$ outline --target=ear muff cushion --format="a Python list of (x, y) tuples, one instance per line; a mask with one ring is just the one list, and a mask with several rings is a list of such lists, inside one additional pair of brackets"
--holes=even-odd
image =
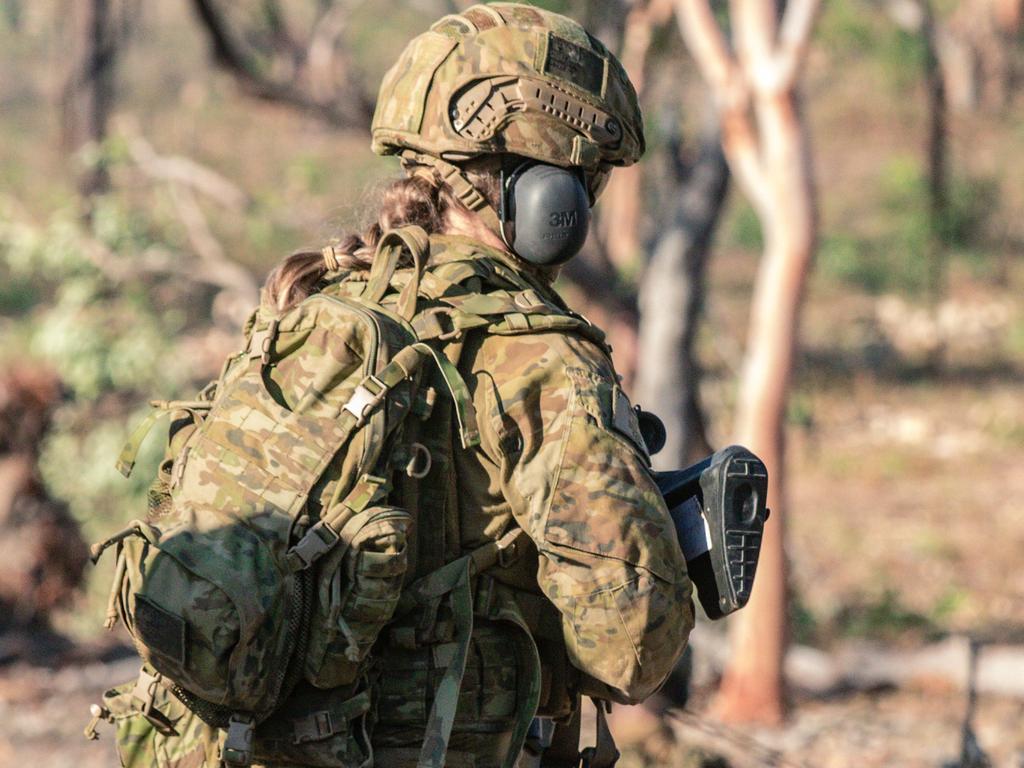
[(545, 164), (524, 165), (510, 176), (506, 183), (503, 216), (505, 222), (504, 233), (507, 243), (518, 256), (531, 263), (548, 266), (564, 263), (578, 253), (585, 241), (589, 230), (590, 212), (588, 191), (578, 171)]

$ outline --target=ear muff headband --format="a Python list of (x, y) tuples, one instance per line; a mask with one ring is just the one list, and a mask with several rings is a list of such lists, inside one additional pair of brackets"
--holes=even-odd
[(516, 255), (528, 262), (542, 266), (551, 266), (564, 263), (577, 254), (584, 244), (589, 230), (590, 212), (590, 199), (585, 179), (580, 169), (568, 169), (544, 163), (525, 161), (509, 170), (502, 168), (500, 218), (503, 239)]

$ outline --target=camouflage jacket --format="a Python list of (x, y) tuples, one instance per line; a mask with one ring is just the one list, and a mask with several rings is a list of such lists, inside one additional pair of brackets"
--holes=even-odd
[[(536, 546), (535, 583), (519, 585), (540, 590), (560, 613), (562, 639), (571, 664), (584, 674), (580, 691), (622, 702), (639, 702), (658, 689), (681, 655), (694, 620), (690, 581), (667, 509), (651, 478), (645, 448), (632, 410), (605, 348), (576, 334), (548, 332), (514, 336), (482, 335), (467, 343), (459, 360), (478, 414), (482, 445), (455, 456), (462, 545), (466, 550), (498, 536), (514, 523), (522, 527)], [(448, 258), (469, 248), (494, 258), (495, 252), (463, 238), (444, 237)], [(562, 303), (550, 288), (545, 298)]]

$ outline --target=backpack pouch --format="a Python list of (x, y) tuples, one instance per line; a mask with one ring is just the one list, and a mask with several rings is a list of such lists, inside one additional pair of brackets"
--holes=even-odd
[(292, 598), (298, 586), (294, 574), (280, 572), (269, 543), (241, 523), (224, 521), (218, 527), (200, 512), (193, 512), (192, 521), (160, 532), (145, 523), (135, 523), (136, 535), (125, 538), (119, 546), (115, 584), (118, 611), (144, 660), (191, 694), (220, 708), (256, 712), (267, 711), (280, 693), (286, 661), (295, 638), (288, 632), (290, 616), (302, 607)]
[(143, 711), (145, 704), (135, 695), (137, 680), (107, 690), (103, 696), (104, 707), (109, 711), (116, 728), (116, 746), (121, 765), (125, 768), (199, 768), (218, 765), (222, 732), (206, 724), (161, 684), (154, 687), (151, 705), (166, 717), (170, 729), (147, 717)]
[(393, 507), (371, 507), (353, 519), (349, 546), (340, 545), (322, 564), (318, 581), (318, 598), (311, 624), (310, 644), (307, 653), (307, 679), (321, 689), (354, 683), (365, 660), (382, 629), (392, 618), (398, 603), (408, 563), (407, 542), (411, 517), (406, 511)]

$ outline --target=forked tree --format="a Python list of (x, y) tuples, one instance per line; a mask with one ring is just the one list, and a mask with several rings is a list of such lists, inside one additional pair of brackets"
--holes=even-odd
[(776, 0), (729, 0), (729, 35), (724, 31), (709, 0), (676, 0), (677, 16), (687, 45), (716, 98), (721, 119), (723, 147), (735, 180), (755, 210), (763, 231), (764, 249), (756, 279), (734, 430), (738, 441), (753, 449), (767, 464), (771, 477), (768, 504), (773, 511), (765, 532), (759, 571), (751, 601), (731, 626), (733, 653), (719, 693), (719, 714), (726, 720), (776, 722), (784, 715), (783, 668), (787, 628), (786, 568), (783, 541), (785, 503), (784, 420), (795, 356), (802, 298), (816, 242), (816, 212), (807, 129), (798, 104), (797, 84), (821, 0), (789, 0), (781, 10)]

